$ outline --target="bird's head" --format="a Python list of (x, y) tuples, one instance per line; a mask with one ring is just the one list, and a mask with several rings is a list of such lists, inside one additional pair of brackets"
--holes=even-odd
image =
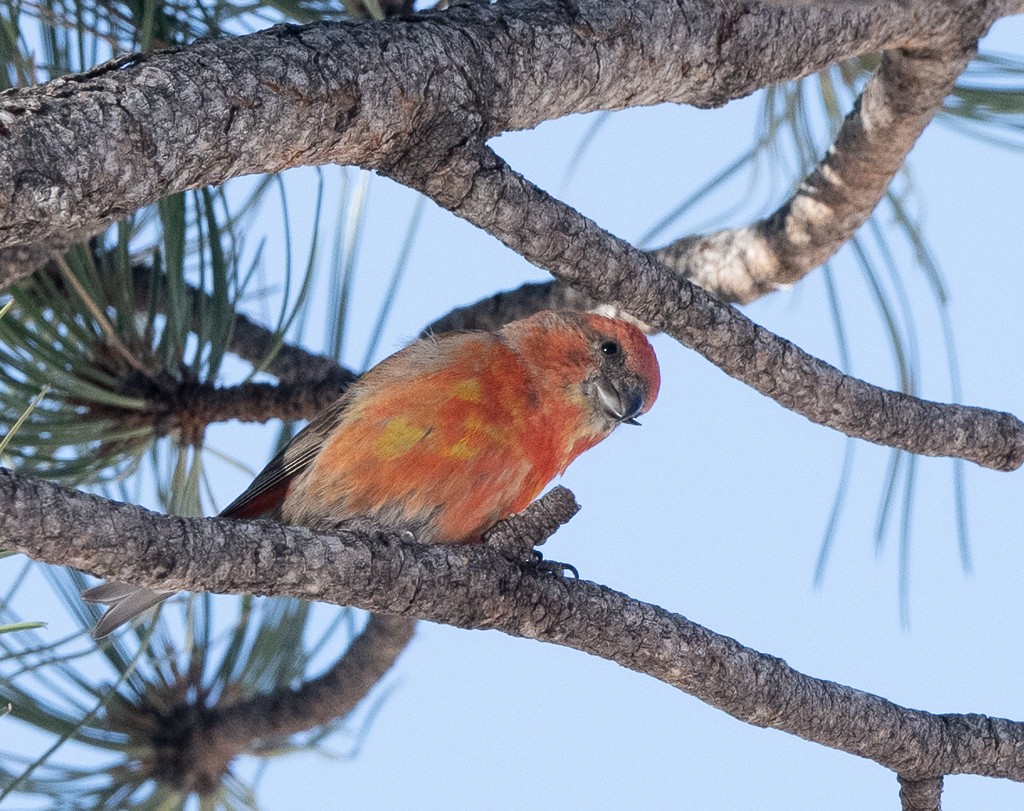
[(545, 386), (556, 386), (567, 395), (567, 400), (552, 399), (553, 403), (571, 403), (584, 421), (573, 430), (588, 445), (600, 440), (620, 424), (638, 424), (636, 418), (649, 410), (657, 396), (660, 384), (659, 366), (652, 347), (646, 336), (634, 324), (592, 313), (579, 313), (546, 311), (506, 326), (503, 331), (522, 356), (536, 367)]
[(636, 418), (648, 411), (656, 399), (660, 385), (660, 373), (658, 363), (652, 347), (646, 336), (634, 325), (624, 321), (589, 313), (584, 315), (584, 331), (589, 336), (590, 372), (584, 377), (581, 387), (594, 421), (604, 425), (607, 432), (619, 424), (639, 425)]

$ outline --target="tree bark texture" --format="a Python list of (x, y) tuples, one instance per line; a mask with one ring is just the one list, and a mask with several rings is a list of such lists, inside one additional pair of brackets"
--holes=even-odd
[(727, 302), (748, 303), (783, 286), (792, 285), (833, 255), (869, 217), (926, 125), (930, 122), (975, 52), (974, 42), (956, 39), (933, 41), (923, 47), (886, 51), (880, 66), (868, 82), (825, 157), (786, 203), (770, 216), (750, 226), (724, 230), (706, 236), (688, 237), (655, 251), (655, 257)]
[(899, 775), (901, 807), (903, 811), (941, 811), (941, 794), (943, 786), (943, 778), (939, 777), (920, 780), (907, 779)]
[(512, 562), (486, 546), (417, 545), (389, 532), (360, 529), (327, 534), (269, 522), (216, 521), (165, 516), (0, 470), (0, 545), (50, 563), (74, 566), (102, 577), (173, 590), (199, 590), (298, 597), (355, 606), (383, 614), (426, 619), (468, 629), (497, 629), (509, 634), (558, 644), (596, 655), (661, 680), (754, 725), (774, 728), (875, 761), (913, 782), (948, 774), (969, 773), (1024, 781), (1024, 723), (977, 715), (933, 714), (901, 707), (880, 697), (796, 672), (780, 659), (756, 652), (667, 611), (596, 584), (554, 576), (534, 566)]
[(342, 657), (318, 677), (291, 688), (284, 687), (234, 703), (222, 696), (209, 705), (202, 689), (171, 691), (160, 700), (121, 706), (106, 715), (105, 722), (110, 731), (127, 736), (134, 744), (125, 771), (137, 779), (153, 779), (182, 793), (207, 795), (221, 787), (233, 760), (242, 753), (272, 746), (281, 738), (330, 723), (348, 715), (385, 675), (411, 638), (415, 619), (373, 615)]
[(514, 1), (497, 4), (471, 3), (405, 20), (278, 27), (245, 37), (202, 42), (179, 50), (121, 57), (87, 72), (2, 95), (0, 106), (0, 287), (32, 271), (41, 246), (51, 252), (171, 193), (255, 172), (273, 172), (299, 165), (338, 163), (388, 170), (413, 161), (426, 168), (443, 166), (461, 145), (573, 113), (618, 109), (671, 101), (711, 108), (769, 85), (807, 75), (841, 59), (890, 48), (912, 48), (935, 40), (970, 47), (994, 19), (1022, 8), (1021, 0), (883, 2), (854, 6), (796, 6), (686, 0), (671, 4), (655, 0)]
[[(999, 470), (1014, 470), (1024, 463), (1024, 424), (1013, 415), (987, 409), (941, 404), (886, 390), (847, 375), (756, 324), (737, 311), (554, 198), (512, 170), (500, 157), (482, 145), (453, 160), (453, 167), (446, 173), (411, 170), (399, 179), (421, 189), (460, 216), (498, 237), (514, 250), (599, 301), (620, 305), (654, 329), (666, 332), (760, 392), (812, 420), (856, 437), (923, 455), (960, 457)], [(452, 194), (445, 181), (451, 175), (469, 179), (465, 187)]]

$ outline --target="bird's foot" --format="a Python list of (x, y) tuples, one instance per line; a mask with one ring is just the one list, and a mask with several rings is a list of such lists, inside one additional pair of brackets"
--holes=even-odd
[(558, 577), (563, 577), (571, 573), (574, 579), (580, 580), (579, 571), (571, 564), (545, 559), (543, 555), (539, 550), (533, 549), (528, 564), (539, 571), (551, 574)]

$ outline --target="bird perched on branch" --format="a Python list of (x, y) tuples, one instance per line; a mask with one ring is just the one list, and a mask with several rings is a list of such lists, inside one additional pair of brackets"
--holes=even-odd
[[(455, 332), (418, 340), (366, 372), (340, 399), (300, 431), (220, 516), (238, 519), (271, 518), (320, 530), (337, 529), (359, 517), (410, 532), (423, 543), (476, 543), (497, 522), (526, 508), (576, 457), (608, 436), (619, 423), (632, 424), (651, 407), (658, 393), (661, 374), (652, 348), (645, 335), (630, 323), (594, 314), (545, 311), (508, 324), (494, 332)], [(170, 594), (111, 582), (83, 593), (86, 600), (111, 604), (93, 633), (99, 639)]]

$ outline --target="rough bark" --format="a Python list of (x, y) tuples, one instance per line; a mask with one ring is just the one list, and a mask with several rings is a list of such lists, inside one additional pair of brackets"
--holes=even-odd
[(164, 516), (0, 470), (0, 544), (50, 563), (75, 566), (99, 576), (171, 590), (187, 589), (290, 596), (356, 606), (380, 613), (426, 619), (465, 628), (491, 628), (584, 651), (664, 681), (748, 723), (772, 728), (873, 760), (913, 782), (959, 772), (1024, 780), (1024, 724), (980, 715), (934, 714), (901, 707), (880, 697), (796, 672), (780, 659), (756, 652), (663, 609), (590, 582), (566, 579), (509, 560), (485, 546), (419, 545), (387, 531), (351, 530), (329, 535), (268, 522), (215, 521)]
[(236, 318), (228, 349), (234, 354), (257, 367), (277, 348), (272, 360), (262, 369), (283, 383), (296, 384), (314, 384), (327, 388), (333, 388), (340, 393), (357, 378), (356, 374), (332, 359), (306, 350), (299, 346), (287, 342), (278, 344), (278, 339), (271, 330), (239, 313)]
[(175, 192), (254, 172), (272, 172), (298, 165), (341, 163), (388, 170), (410, 161), (441, 168), (460, 145), (572, 113), (623, 108), (669, 101), (714, 107), (768, 85), (806, 75), (840, 59), (889, 48), (912, 47), (932, 40), (973, 42), (995, 18), (1022, 9), (1021, 0), (988, 0), (967, 4), (929, 0), (836, 7), (745, 4), (736, 2), (633, 0), (560, 3), (549, 0), (514, 0), (501, 4), (471, 3), (404, 20), (278, 27), (245, 37), (202, 42), (179, 50), (123, 57), (89, 71), (31, 88), (7, 91), (0, 100), (0, 287), (32, 271), (42, 245), (54, 252), (145, 205)]
[(748, 227), (724, 230), (706, 236), (688, 237), (658, 250), (655, 257), (728, 302), (748, 303), (780, 287), (793, 284), (833, 255), (871, 214), (922, 131), (942, 106), (943, 100), (974, 54), (973, 42), (931, 42), (924, 48), (887, 51), (877, 72), (872, 76), (824, 159), (801, 184), (794, 196), (772, 215)]
[[(928, 47), (884, 52), (880, 68), (869, 80), (826, 155), (812, 173), (802, 181), (795, 193), (772, 215), (749, 226), (722, 230), (708, 235), (689, 235), (652, 252), (653, 257), (726, 302), (747, 304), (783, 286), (792, 285), (835, 253), (870, 215), (926, 125), (932, 120), (973, 52), (969, 41), (930, 42)], [(559, 280), (522, 286), (454, 311), (436, 323), (446, 327), (491, 329), (542, 308), (590, 309), (599, 303)]]
[[(785, 406), (846, 433), (920, 453), (958, 456), (1003, 470), (1024, 462), (1024, 425), (1008, 414), (918, 401), (850, 378), (755, 325), (680, 277), (690, 276), (732, 300), (746, 301), (800, 277), (836, 250), (868, 215), (991, 21), (1024, 6), (1019, 0), (746, 4), (727, 0), (511, 1), (499, 4), (475, 3), (403, 21), (276, 28), (244, 38), (206, 42), (171, 52), (125, 57), (81, 75), (0, 95), (0, 287), (31, 272), (45, 258), (147, 203), (178, 191), (249, 173), (333, 162), (376, 168), (429, 194), (573, 286), (548, 289), (573, 307), (585, 297), (613, 304), (667, 332)], [(486, 548), (419, 547), (384, 532), (350, 532), (332, 536), (276, 525), (192, 521), (159, 516), (0, 472), (0, 543), (50, 562), (74, 565), (100, 575), (166, 588), (290, 595), (541, 639), (599, 655), (678, 687), (750, 723), (773, 727), (877, 761), (899, 773), (904, 808), (937, 808), (942, 774), (966, 772), (1024, 780), (1024, 725), (979, 715), (930, 715), (803, 674), (663, 610), (590, 583), (568, 581), (506, 560)], [(788, 203), (764, 222), (667, 246), (657, 255), (669, 268), (611, 236), (515, 174), (482, 146), (488, 137), (568, 114), (673, 101), (711, 107), (847, 57), (889, 48), (829, 154)], [(212, 751), (229, 752), (258, 735), (294, 732), (300, 697), (281, 694), (278, 714), (224, 709)], [(296, 384), (309, 381), (307, 358), (286, 349), (276, 360), (279, 379)], [(267, 338), (242, 320), (236, 329), (237, 348), (264, 358)], [(378, 619), (387, 632), (380, 662), (401, 649), (408, 619)], [(348, 700), (327, 675), (305, 688), (327, 692), (302, 710)]]
[[(142, 769), (183, 790), (203, 793), (217, 789), (234, 758), (268, 738), (287, 736), (322, 726), (350, 714), (384, 676), (412, 638), (416, 620), (372, 614), (365, 628), (342, 656), (321, 675), (293, 688), (260, 695), (244, 701), (208, 707), (190, 702), (158, 717), (151, 739), (160, 742), (139, 765)], [(201, 434), (210, 423), (220, 420), (264, 421), (271, 419), (310, 419), (336, 400), (357, 376), (333, 360), (282, 341), (274, 331), (240, 314), (236, 314), (229, 346), (231, 352), (280, 380), (276, 386), (251, 382), (228, 388), (190, 385), (153, 405), (159, 407), (152, 415), (158, 431)], [(152, 268), (140, 265), (133, 270), (136, 308), (144, 312), (154, 304), (159, 311), (166, 308), (166, 290), (151, 290)], [(189, 287), (194, 309), (202, 291)]]
[(941, 794), (943, 786), (943, 777), (926, 778), (918, 780), (908, 779), (903, 776), (899, 775), (901, 808), (905, 811), (941, 811)]
[(504, 556), (513, 560), (543, 563), (545, 568), (561, 571), (568, 568), (578, 575), (575, 570), (562, 564), (543, 561), (534, 547), (541, 545), (561, 526), (565, 524), (579, 511), (580, 507), (571, 491), (560, 485), (553, 488), (532, 504), (529, 510), (509, 517), (499, 522), (485, 534), (484, 541)]
[(500, 292), (469, 305), (455, 309), (430, 324), (421, 332), (421, 336), (455, 330), (482, 330), (493, 331), (510, 322), (545, 309), (584, 311), (594, 308), (596, 304), (593, 299), (559, 280), (550, 282), (528, 283), (513, 290)]
[(274, 384), (250, 382), (228, 387), (219, 387), (202, 384), (182, 383), (172, 390), (165, 390), (153, 400), (153, 410), (148, 412), (125, 412), (123, 419), (153, 425), (158, 436), (170, 435), (201, 437), (209, 424), (234, 420), (245, 422), (265, 422), (273, 419), (288, 420), (309, 420), (338, 400), (349, 383), (329, 376), (325, 381), (304, 381)]
[(342, 718), (352, 711), (386, 673), (412, 638), (415, 620), (403, 617), (373, 615), (363, 631), (352, 643), (342, 658), (323, 674), (294, 690), (237, 703), (217, 710), (211, 722), (212, 733), (219, 745), (227, 747), (237, 754), (259, 739), (272, 736), (287, 736)]
[[(480, 146), (487, 137), (571, 112), (632, 106), (668, 100), (714, 105), (774, 81), (805, 74), (841, 57), (886, 47), (905, 49), (887, 60), (830, 155), (791, 202), (772, 219), (777, 253), (771, 279), (792, 277), (777, 260), (791, 254), (803, 268), (825, 256), (862, 220), (969, 53), (993, 19), (1022, 7), (1020, 0), (956, 3), (912, 2), (858, 6), (752, 6), (723, 2), (665, 4), (652, 0), (556, 5), (540, 0), (467, 6), (396, 23), (278, 28), (245, 38), (204, 43), (169, 53), (126, 58), (85, 74), (4, 95), (0, 109), (0, 223), (0, 244), (16, 250), (105, 222), (171, 191), (250, 172), (332, 161), (374, 167), (428, 194), (599, 301), (612, 303), (693, 347), (729, 373), (813, 420), (871, 441), (929, 455), (954, 455), (998, 469), (1014, 469), (1024, 461), (1024, 426), (1008, 414), (925, 402), (850, 379), (738, 315), (530, 185)], [(930, 92), (911, 102), (898, 99), (922, 75)], [(887, 132), (897, 143), (890, 151), (884, 138), (879, 171), (867, 170)], [(904, 113), (907, 126), (885, 131), (885, 119)], [(852, 171), (864, 170), (866, 179), (840, 193)]]
[[(1024, 462), (1024, 424), (1011, 414), (966, 406), (940, 404), (886, 390), (847, 375), (761, 327), (732, 308), (554, 198), (518, 174), (487, 147), (467, 148), (444, 174), (420, 172), (408, 167), (400, 179), (425, 193), (460, 216), (490, 232), (521, 255), (597, 300), (618, 305), (656, 330), (663, 331), (692, 348), (731, 375), (807, 418), (855, 437), (924, 455), (960, 457), (999, 470), (1014, 470)], [(452, 177), (462, 178), (453, 194), (449, 183)]]

